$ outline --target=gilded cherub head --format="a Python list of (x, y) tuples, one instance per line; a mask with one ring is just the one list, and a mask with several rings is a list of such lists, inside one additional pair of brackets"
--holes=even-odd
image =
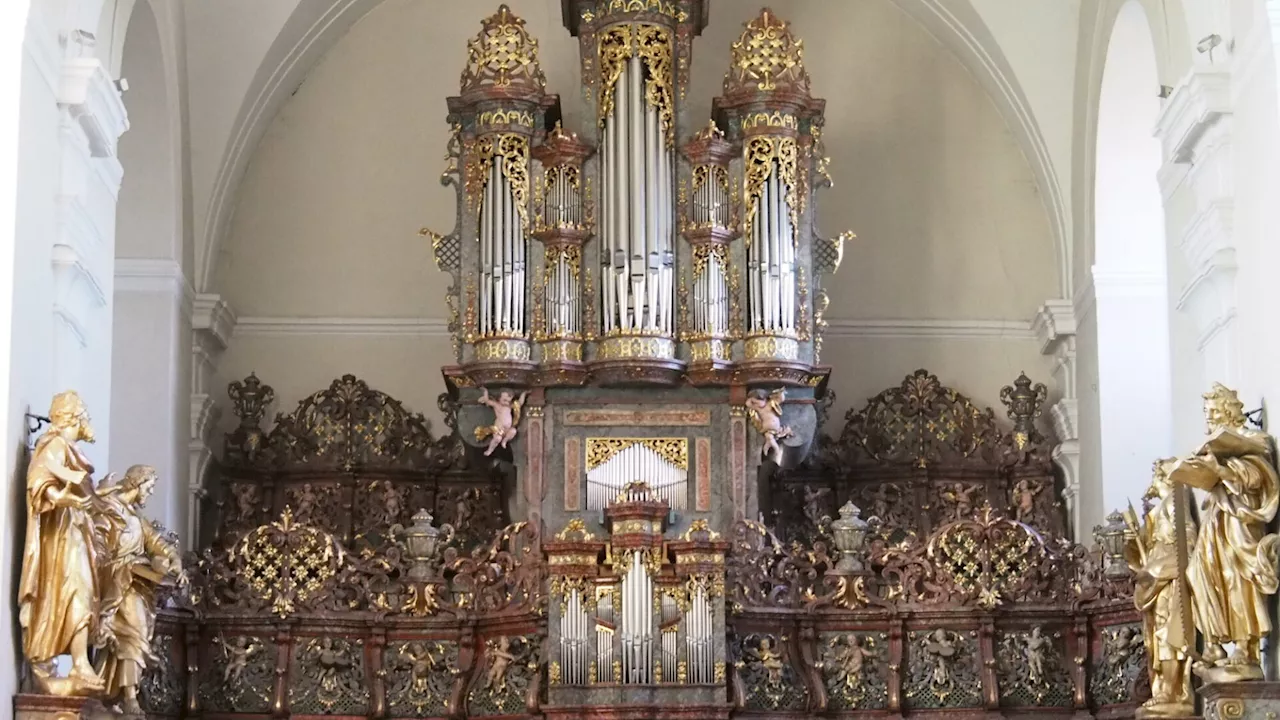
[(1239, 400), (1237, 392), (1219, 383), (1215, 382), (1212, 387), (1211, 391), (1203, 395), (1206, 424), (1206, 432), (1210, 434), (1221, 429), (1231, 429), (1240, 430), (1244, 428), (1246, 419), (1243, 410), (1243, 403)]

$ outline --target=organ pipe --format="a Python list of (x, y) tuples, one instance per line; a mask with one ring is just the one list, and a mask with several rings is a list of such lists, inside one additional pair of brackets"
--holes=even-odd
[(793, 207), (794, 188), (782, 176), (781, 164), (774, 154), (790, 140), (786, 138), (774, 139), (757, 137), (748, 142), (748, 159), (752, 159), (752, 146), (768, 148), (764, 166), (758, 178), (748, 177), (748, 200), (752, 206), (749, 217), (748, 272), (750, 332), (754, 333), (791, 336), (796, 333), (796, 288), (795, 239), (792, 218), (797, 209)]
[(526, 138), (512, 134), (500, 134), (495, 138), (486, 138), (480, 151), (489, 155), (485, 158), (484, 183), (480, 198), (478, 239), (480, 245), (479, 334), (482, 338), (495, 337), (525, 337), (526, 243), (521, 197), (525, 194), (513, 186), (512, 178), (525, 178), (528, 165)]

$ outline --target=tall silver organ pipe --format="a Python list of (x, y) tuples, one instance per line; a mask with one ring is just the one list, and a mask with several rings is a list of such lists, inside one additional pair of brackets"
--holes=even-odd
[(614, 681), (614, 669), (615, 651), (614, 642), (617, 619), (615, 615), (613, 598), (616, 590), (609, 588), (599, 590), (597, 605), (597, 618), (595, 626), (596, 654), (596, 673), (595, 682), (605, 683)]
[(590, 668), (596, 657), (598, 644), (596, 624), (588, 610), (587, 600), (578, 588), (573, 588), (562, 604), (562, 615), (560, 623), (560, 650), (562, 683), (569, 685), (588, 685), (595, 679), (589, 677)]
[(703, 244), (695, 247), (694, 252), (695, 274), (693, 292), (694, 306), (693, 310), (694, 334), (700, 336), (723, 336), (728, 333), (730, 308), (724, 245)]
[(794, 142), (787, 138), (773, 139), (756, 136), (748, 141), (748, 156), (749, 164), (754, 151), (768, 158), (757, 178), (748, 177), (748, 228), (747, 237), (748, 291), (750, 332), (791, 336), (796, 333), (796, 248), (794, 220), (797, 209), (794, 205), (796, 188), (783, 176), (782, 167), (772, 147), (782, 148)]
[(654, 649), (653, 636), (654, 632), (653, 581), (645, 565), (643, 551), (633, 551), (630, 555), (629, 567), (621, 582), (622, 602), (623, 613), (620, 628), (622, 655), (622, 683), (627, 684), (648, 684), (652, 682)]
[(541, 328), (547, 337), (565, 337), (578, 336), (580, 329), (580, 294), (578, 288), (579, 262), (580, 249), (576, 247), (549, 247), (545, 255), (543, 297), (545, 313), (545, 327)]
[(714, 631), (713, 627), (714, 617), (705, 582), (693, 582), (687, 611), (684, 619), (685, 631), (685, 656), (689, 684), (710, 684), (714, 682)]
[(505, 133), (485, 142), (487, 149), (491, 148), (479, 207), (480, 221), (479, 239), (481, 264), (481, 286), (479, 290), (479, 333), (481, 337), (524, 337), (526, 333), (525, 313), (526, 267), (527, 246), (525, 220), (527, 213), (525, 198), (527, 193), (528, 143), (524, 137)]
[(612, 107), (604, 122), (601, 159), (602, 185), (601, 261), (610, 280), (602, 283), (602, 328), (605, 333), (672, 335), (674, 331), (674, 201), (673, 183), (675, 158), (661, 109), (646, 97), (646, 74), (654, 71), (641, 56), (631, 56), (624, 61), (613, 89)]

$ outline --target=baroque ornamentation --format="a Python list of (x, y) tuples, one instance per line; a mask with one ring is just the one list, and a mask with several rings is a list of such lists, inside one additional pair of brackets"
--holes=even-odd
[(1141, 627), (1136, 625), (1119, 625), (1102, 629), (1101, 638), (1101, 652), (1091, 672), (1090, 695), (1098, 706), (1122, 703), (1141, 698), (1138, 691), (1148, 685), (1147, 676), (1148, 660)]
[(531, 36), (525, 28), (525, 21), (511, 13), (505, 4), (499, 7), (497, 13), (483, 20), (481, 32), (468, 43), (468, 62), (462, 73), (461, 84), (464, 94), (488, 85), (507, 89), (513, 85), (524, 86), (540, 90), (545, 87), (545, 77), (540, 67), (538, 55), (538, 41)]
[(737, 674), (744, 689), (745, 710), (804, 710), (807, 704), (807, 690), (788, 660), (787, 638), (769, 634), (753, 635), (743, 638), (737, 648), (736, 661)]
[(751, 90), (763, 92), (784, 91), (809, 94), (809, 78), (803, 64), (803, 41), (792, 35), (787, 22), (781, 20), (766, 8), (758, 17), (747, 23), (741, 36), (732, 46), (731, 67), (724, 80), (724, 94)]
[(1074, 687), (1063, 661), (1058, 633), (1046, 631), (1039, 625), (1027, 631), (1002, 632), (997, 636), (996, 657), (1002, 706), (1062, 707), (1071, 705)]
[(200, 665), (201, 677), (199, 695), (202, 708), (216, 712), (264, 713), (269, 710), (274, 692), (276, 659), (276, 648), (269, 640), (248, 636), (220, 637), (215, 638), (207, 664)]
[(443, 717), (451, 714), (449, 703), (457, 673), (458, 647), (453, 641), (400, 641), (389, 643), (384, 650), (383, 666), (387, 673), (387, 694), (389, 711), (392, 717)]
[(886, 682), (888, 638), (885, 633), (848, 632), (823, 635), (821, 646), (821, 668), (831, 710), (868, 710), (886, 708), (888, 699)]
[(960, 631), (938, 628), (931, 631), (913, 631), (908, 634), (908, 660), (904, 685), (906, 702), (912, 709), (952, 708), (975, 707), (981, 704), (981, 686), (974, 633), (970, 631)]
[(305, 714), (361, 716), (367, 714), (369, 697), (365, 676), (363, 644), (361, 640), (323, 636), (304, 640), (295, 649), (296, 675), (290, 685), (290, 708), (294, 713)]
[(485, 639), (483, 649), (483, 666), (473, 682), (468, 701), (468, 710), (470, 716), (515, 715), (527, 712), (530, 691), (536, 691), (536, 679), (540, 661), (539, 643), (535, 636), (501, 636)]

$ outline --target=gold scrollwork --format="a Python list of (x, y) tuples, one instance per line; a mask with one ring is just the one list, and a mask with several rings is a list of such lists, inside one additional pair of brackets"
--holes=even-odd
[(691, 522), (690, 527), (680, 537), (682, 540), (687, 541), (693, 540), (695, 535), (700, 535), (705, 534), (707, 539), (713, 541), (719, 539), (720, 534), (711, 529), (706, 518), (697, 518)]
[(625, 449), (637, 445), (642, 445), (661, 457), (675, 467), (688, 470), (688, 438), (640, 438), (588, 437), (586, 444), (587, 470), (591, 470), (603, 464)]
[(721, 267), (726, 266), (726, 251), (725, 246), (717, 243), (704, 243), (693, 246), (694, 275), (695, 279), (702, 277), (711, 256), (716, 256)]
[(664, 27), (650, 23), (617, 24), (598, 34), (598, 54), (601, 77), (599, 92), (599, 121), (602, 128), (614, 109), (614, 91), (627, 61), (633, 57), (640, 57), (647, 63), (649, 71), (645, 87), (645, 98), (647, 103), (658, 110), (667, 146), (673, 146), (674, 137), (673, 66), (673, 48), (671, 31)]
[[(759, 210), (757, 200), (761, 195), (764, 184), (774, 172), (775, 162), (781, 180), (786, 188), (785, 197), (792, 228), (798, 228), (797, 144), (794, 138), (782, 136), (775, 137), (758, 135), (748, 139), (744, 147), (744, 160), (746, 169), (744, 175), (745, 188), (744, 199), (746, 210), (744, 237), (751, 237), (754, 221)], [(793, 234), (793, 245), (799, 235)]]
[(529, 173), (529, 141), (526, 136), (516, 133), (491, 133), (480, 137), (472, 144), (467, 155), (465, 186), (469, 211), (476, 212), (479, 208), (481, 198), (495, 154), (503, 157), (503, 175), (511, 189), (512, 197), (522, 221), (529, 226), (528, 206), (530, 186)]
[(572, 518), (566, 525), (555, 537), (559, 541), (589, 541), (594, 540), (594, 535), (587, 530), (584, 521), (579, 518)]

